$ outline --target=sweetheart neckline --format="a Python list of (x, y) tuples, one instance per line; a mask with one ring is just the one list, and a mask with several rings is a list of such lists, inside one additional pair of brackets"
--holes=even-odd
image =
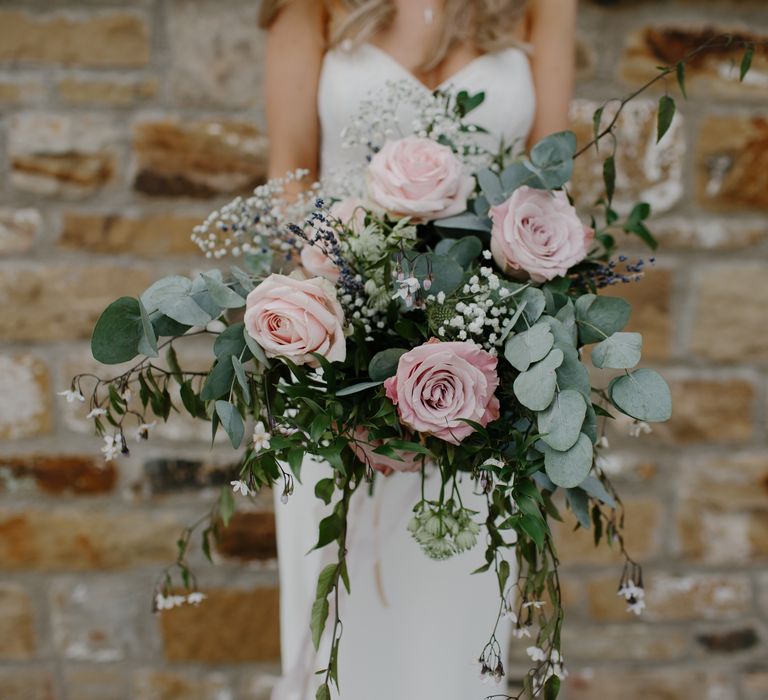
[(359, 46), (367, 48), (375, 53), (380, 55), (384, 58), (412, 81), (430, 93), (446, 88), (471, 69), (481, 62), (487, 59), (508, 51), (514, 51), (522, 53), (526, 55), (524, 51), (517, 47), (509, 47), (500, 51), (484, 53), (474, 58), (465, 64), (447, 78), (440, 82), (436, 87), (432, 88), (419, 78), (410, 70), (388, 52), (380, 47), (370, 42), (364, 42)]

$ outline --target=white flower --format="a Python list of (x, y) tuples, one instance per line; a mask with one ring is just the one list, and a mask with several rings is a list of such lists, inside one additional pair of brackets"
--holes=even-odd
[(84, 396), (80, 392), (79, 390), (74, 390), (70, 389), (65, 391), (57, 392), (57, 395), (64, 396), (68, 403), (72, 403), (77, 400), (77, 401), (84, 402), (85, 400)]
[(147, 439), (149, 434), (149, 430), (153, 429), (156, 425), (156, 421), (152, 421), (154, 422), (148, 424), (142, 423), (137, 429), (134, 435), (137, 442), (140, 442)]
[(248, 486), (244, 481), (240, 480), (234, 480), (236, 481), (231, 481), (231, 485), (235, 494), (240, 493), (245, 496), (247, 496), (250, 494), (250, 490)]
[(547, 657), (544, 651), (540, 648), (536, 646), (531, 646), (526, 649), (527, 654), (533, 662), (545, 661)]
[(107, 411), (104, 408), (96, 407), (89, 412), (86, 417), (88, 419), (92, 419), (102, 415), (106, 415)]
[(160, 593), (158, 593), (155, 598), (156, 608), (158, 611), (169, 610), (184, 605), (187, 601), (187, 597), (180, 595), (176, 595), (164, 596)]
[(597, 443), (597, 447), (602, 448), (608, 449), (609, 447), (609, 442), (607, 437), (605, 436), (601, 436)]
[(120, 395), (120, 396), (123, 400), (125, 403), (129, 403), (133, 395), (132, 391), (129, 387), (125, 387), (125, 388)]
[(194, 591), (188, 595), (186, 600), (188, 604), (195, 605), (199, 605), (202, 601), (206, 599), (207, 596), (203, 593), (198, 591)]
[(113, 435), (105, 435), (104, 438), (105, 443), (101, 450), (104, 455), (106, 461), (111, 461), (121, 454), (123, 446), (121, 433)]
[(419, 290), (420, 286), (419, 280), (413, 277), (409, 277), (398, 282), (399, 288), (391, 298), (396, 299), (400, 298), (406, 301), (412, 298), (413, 294)]
[(516, 639), (529, 638), (531, 637), (530, 625), (523, 626), (517, 627), (512, 630), (512, 634)]
[(635, 614), (640, 615), (646, 607), (645, 598), (645, 592), (643, 587), (636, 585), (633, 581), (629, 580), (622, 584), (617, 593), (618, 595), (626, 600), (628, 604), (627, 611)]
[(270, 449), (270, 433), (266, 431), (264, 423), (260, 421), (255, 424), (252, 441), (253, 449), (257, 452)]
[(518, 616), (517, 615), (511, 608), (507, 608), (505, 612), (505, 618), (509, 620), (514, 624), (517, 624), (518, 620)]
[(528, 608), (532, 607), (535, 609), (540, 609), (544, 606), (545, 602), (543, 601), (530, 601), (525, 603), (524, 603), (522, 607), (524, 608)]
[(631, 612), (638, 616), (642, 614), (646, 607), (646, 604), (643, 598), (639, 598), (634, 600), (634, 602), (629, 602), (627, 608), (627, 612)]
[(437, 303), (441, 305), (445, 303), (446, 295), (444, 291), (439, 291), (436, 297)]
[(649, 434), (653, 431), (651, 427), (647, 422), (641, 421), (636, 421), (630, 426), (629, 433), (631, 437), (639, 437), (644, 434)]

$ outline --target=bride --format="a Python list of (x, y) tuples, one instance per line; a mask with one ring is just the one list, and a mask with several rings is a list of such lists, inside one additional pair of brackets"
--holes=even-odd
[[(566, 127), (574, 73), (574, 38), (577, 0), (267, 0), (263, 0), (261, 21), (268, 30), (266, 69), (266, 108), (271, 147), (269, 168), (272, 178), (300, 168), (309, 169), (308, 183), (327, 173), (356, 165), (360, 154), (342, 149), (341, 134), (364, 99), (391, 81), (409, 81), (414, 88), (430, 91), (439, 88), (486, 92), (485, 102), (471, 116), (496, 143), (532, 142)], [(418, 474), (398, 473), (376, 480), (370, 499), (360, 488), (351, 509), (348, 559), (353, 594), (340, 598), (343, 629), (338, 669), (341, 700), (478, 700), (496, 691), (481, 683), (478, 658), (489, 638), (499, 611), (495, 577), (469, 574), (482, 563), (481, 546), (443, 562), (428, 559), (407, 531), (412, 506), (419, 500), (421, 480)], [(322, 551), (309, 552), (317, 538), (317, 524), (329, 511), (314, 494), (314, 484), (327, 474), (327, 467), (305, 459), (301, 482), (285, 505), (276, 499), (281, 600), (281, 642), (283, 677), (273, 693), (273, 700), (312, 700), (318, 683), (315, 672), (326, 664), (325, 648), (316, 654), (310, 637), (309, 620), (318, 575), (328, 554)], [(465, 506), (484, 512), (485, 503), (466, 479), (462, 493)], [(495, 635), (505, 662), (510, 628), (502, 622)]]

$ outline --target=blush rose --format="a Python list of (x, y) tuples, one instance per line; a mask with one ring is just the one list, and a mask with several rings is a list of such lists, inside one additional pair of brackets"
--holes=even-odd
[(297, 364), (306, 364), (313, 367), (319, 366), (319, 361), (310, 354), (315, 352), (330, 361), (343, 361), (346, 356), (346, 343), (343, 330), (344, 316), (333, 286), (329, 281), (322, 278), (303, 280), (273, 273), (254, 289), (247, 297), (244, 321), (247, 332), (264, 350), (267, 357), (285, 357)]
[(409, 216), (418, 222), (430, 221), (455, 215), (466, 210), (467, 200), (473, 191), (475, 183), (473, 177), (465, 173), (463, 165), (450, 148), (428, 138), (413, 136), (387, 142), (372, 159), (368, 169), (369, 179), (369, 194), (373, 202), (395, 216)]
[(594, 231), (582, 223), (563, 191), (552, 192), (523, 186), (513, 192), (509, 199), (491, 208), (490, 214), (493, 224), (491, 239), (491, 249), (495, 262), (506, 272), (521, 271), (528, 274), (533, 281), (542, 282), (567, 274), (568, 269), (585, 258), (594, 236)]
[(452, 444), (458, 444), (476, 430), (462, 419), (470, 420), (484, 426), (499, 417), (499, 402), (494, 393), (499, 383), (496, 371), (497, 359), (475, 344), (467, 342), (441, 342), (435, 338), (401, 355), (395, 375), (384, 383), (387, 397), (397, 406), (401, 423), (415, 431), (432, 435)]

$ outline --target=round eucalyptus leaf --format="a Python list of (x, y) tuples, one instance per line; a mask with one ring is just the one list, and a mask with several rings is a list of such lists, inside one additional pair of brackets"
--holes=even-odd
[(575, 305), (579, 336), (584, 345), (601, 341), (624, 328), (629, 320), (631, 309), (630, 304), (623, 299), (617, 297), (599, 296), (588, 294), (578, 298)]
[(192, 284), (188, 278), (180, 276), (169, 276), (156, 281), (141, 295), (141, 300), (149, 314), (159, 309), (162, 302), (170, 299), (174, 299), (188, 294), (191, 290)]
[(215, 276), (202, 272), (201, 276), (205, 281), (207, 289), (215, 303), (219, 306), (226, 309), (237, 308), (241, 308), (245, 306), (246, 300)]
[(597, 344), (593, 349), (591, 354), (592, 362), (596, 368), (629, 369), (634, 367), (640, 362), (642, 349), (642, 334), (631, 332), (616, 332), (606, 339)]
[(375, 382), (384, 380), (395, 375), (398, 365), (401, 356), (408, 351), (402, 348), (391, 348), (379, 352), (374, 355), (369, 364), (368, 370), (370, 379)]
[(542, 441), (554, 449), (562, 451), (569, 449), (578, 441), (587, 410), (587, 403), (582, 395), (578, 391), (570, 390), (564, 390), (556, 394), (550, 406), (545, 411), (538, 413), (538, 429), (541, 434)]
[(597, 416), (594, 408), (591, 402), (587, 401), (587, 409), (584, 422), (582, 428), (582, 432), (588, 436), (594, 445), (598, 442), (598, 435)]
[(638, 420), (650, 422), (662, 422), (671, 418), (672, 404), (670, 389), (665, 380), (654, 370), (643, 368), (616, 378), (610, 384), (608, 390), (612, 403), (622, 412)]
[(475, 236), (466, 236), (460, 239), (444, 239), (435, 247), (435, 252), (440, 255), (444, 255), (456, 261), (465, 269), (480, 256), (483, 249), (483, 245), (480, 239)]
[(541, 321), (528, 330), (513, 336), (506, 344), (504, 352), (505, 357), (515, 369), (522, 372), (526, 371), (532, 363), (541, 360), (547, 355), (554, 345), (554, 338), (548, 323)]
[(575, 444), (567, 451), (558, 451), (545, 444), (543, 445), (545, 468), (547, 474), (553, 483), (564, 488), (572, 488), (578, 486), (586, 478), (590, 471), (593, 463), (593, 445), (589, 438), (582, 433), (578, 438)]
[(563, 362), (563, 352), (558, 349), (553, 349), (545, 358), (517, 377), (514, 382), (513, 387), (514, 392), (521, 404), (533, 411), (544, 411), (553, 400), (556, 389), (556, 368)]
[(581, 361), (578, 352), (569, 346), (564, 346), (557, 345), (560, 349), (564, 351), (564, 359), (561, 365), (556, 369), (558, 387), (562, 390), (567, 389), (572, 389), (581, 393), (588, 402), (591, 394), (591, 382), (588, 369)]
[(144, 336), (141, 312), (138, 299), (130, 297), (121, 297), (108, 306), (99, 318), (94, 328), (91, 339), (91, 351), (95, 359), (104, 364), (117, 364), (131, 360), (139, 354), (139, 345)]

